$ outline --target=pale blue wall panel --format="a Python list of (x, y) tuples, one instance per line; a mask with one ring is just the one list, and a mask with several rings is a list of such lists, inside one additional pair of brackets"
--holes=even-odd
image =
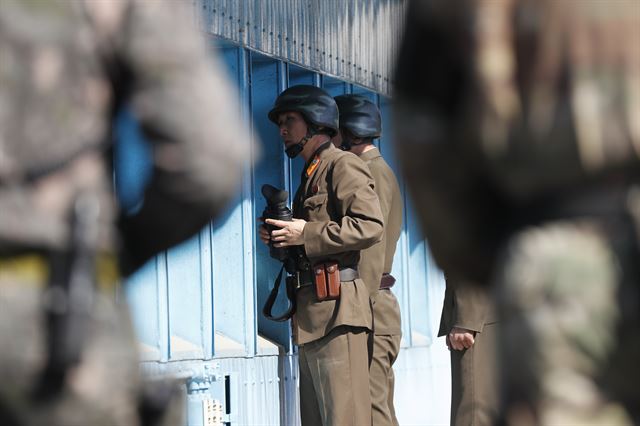
[[(320, 86), (320, 78), (318, 74), (309, 70), (293, 65), (288, 65), (288, 83), (289, 87), (302, 84)], [(291, 191), (293, 194), (300, 184), (301, 176), (304, 166), (304, 161), (301, 156), (294, 159), (290, 160), (290, 179)]]
[[(253, 204), (252, 171), (248, 167), (244, 173), (238, 197), (231, 203), (232, 207), (225, 216), (214, 221), (214, 228), (212, 232), (212, 259), (214, 318), (215, 333), (230, 339), (241, 347), (248, 356), (255, 353), (256, 338), (255, 333), (256, 328), (255, 305), (254, 296), (255, 292), (254, 283), (255, 215)], [(238, 113), (246, 123), (250, 123), (249, 116), (251, 99), (249, 89), (249, 51), (236, 47), (216, 48), (227, 66), (230, 76), (237, 86), (240, 94), (240, 109)], [(220, 351), (228, 348), (219, 348), (214, 344), (214, 352), (220, 356)], [(251, 158), (252, 153), (247, 151), (247, 159)]]
[(431, 343), (429, 339), (430, 334), (429, 309), (427, 291), (427, 277), (426, 248), (424, 239), (421, 234), (417, 220), (410, 202), (407, 200), (406, 206), (408, 211), (405, 217), (407, 221), (407, 233), (408, 259), (407, 259), (409, 291), (409, 307), (411, 315), (410, 323), (411, 331), (411, 345), (416, 346), (427, 345)]
[[(146, 360), (168, 360), (169, 339), (168, 334), (168, 315), (166, 269), (164, 254), (147, 262), (143, 267), (126, 281), (125, 294), (131, 306), (132, 317), (141, 345), (141, 357)], [(145, 187), (151, 177), (152, 167), (150, 156), (151, 150), (141, 133), (139, 126), (130, 109), (124, 107), (118, 115), (114, 131), (114, 184), (118, 201), (126, 213), (134, 213), (142, 200)]]
[(430, 426), (449, 426), (451, 385), (450, 368), (450, 354), (445, 345), (443, 339), (439, 339), (429, 346), (403, 348), (400, 353), (394, 366), (395, 382), (394, 404), (399, 425)]
[(322, 76), (322, 88), (326, 91), (331, 95), (335, 97), (346, 93), (350, 93), (351, 89), (351, 85), (347, 83), (342, 80), (328, 76)]
[(205, 279), (208, 274), (204, 273), (201, 263), (203, 254), (209, 255), (209, 249), (203, 253), (199, 234), (167, 252), (167, 272), (169, 296), (170, 340), (170, 356), (171, 360), (186, 359), (201, 359), (205, 357), (204, 344), (205, 340), (203, 322), (211, 322), (211, 317), (205, 318), (205, 309), (202, 302), (210, 304), (210, 300), (204, 301), (202, 295), (202, 288), (211, 286), (211, 281)]
[(224, 217), (215, 221), (216, 227), (212, 234), (213, 260), (213, 275), (214, 291), (213, 289), (215, 331), (227, 336), (242, 345), (245, 345), (245, 316), (247, 308), (253, 310), (253, 306), (245, 306), (245, 291), (247, 285), (252, 285), (250, 279), (248, 283), (244, 281), (245, 276), (243, 268), (244, 254), (242, 205), (238, 202), (232, 210)]
[(123, 108), (118, 115), (114, 129), (114, 184), (118, 200), (123, 209), (128, 212), (134, 212), (142, 199), (145, 187), (151, 176), (152, 166), (150, 159), (151, 149), (143, 138), (138, 124), (128, 108)]
[[(400, 305), (403, 337), (402, 346), (409, 346), (411, 343), (411, 328), (412, 321), (410, 297), (409, 272), (409, 235), (407, 231), (407, 221), (408, 211), (406, 201), (403, 206), (403, 227), (398, 241), (392, 269), (392, 274), (397, 280), (395, 285), (392, 290), (396, 296)], [(394, 172), (398, 180), (403, 199), (407, 199), (403, 176), (400, 170), (394, 148), (393, 140), (392, 113), (390, 99), (383, 97), (378, 97), (378, 102), (382, 118), (382, 135), (379, 141), (379, 148), (386, 161), (390, 166)]]
[(142, 357), (146, 360), (160, 360), (162, 348), (166, 347), (167, 336), (160, 333), (160, 322), (168, 320), (167, 311), (160, 311), (160, 298), (166, 298), (166, 293), (163, 295), (158, 293), (158, 281), (156, 265), (156, 258), (145, 264), (141, 269), (128, 279), (125, 288), (125, 293), (130, 306), (134, 325), (139, 340), (142, 344)]
[[(277, 126), (268, 119), (267, 114), (272, 107), (275, 99), (280, 92), (284, 89), (286, 80), (286, 69), (281, 62), (258, 54), (252, 54), (251, 80), (252, 104), (251, 115), (255, 130), (259, 134), (262, 145), (263, 155), (259, 163), (254, 167), (254, 179), (256, 216), (261, 215), (267, 203), (260, 191), (263, 184), (269, 184), (282, 189), (288, 190), (288, 178), (284, 165), (288, 166), (288, 161), (281, 142)], [(262, 335), (290, 349), (290, 343), (291, 337), (289, 323), (277, 323), (266, 319), (261, 313), (262, 307), (273, 285), (280, 268), (281, 264), (269, 256), (269, 248), (259, 241), (256, 246), (257, 300), (258, 329)], [(274, 308), (274, 315), (285, 311), (287, 304), (287, 299), (283, 290)]]

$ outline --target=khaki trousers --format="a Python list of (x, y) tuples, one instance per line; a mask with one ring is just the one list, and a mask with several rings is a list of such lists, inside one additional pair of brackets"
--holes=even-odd
[(399, 353), (400, 349), (401, 335), (375, 335), (373, 341), (373, 357), (370, 369), (370, 386), (372, 406), (372, 421), (374, 426), (390, 425), (398, 426), (393, 402), (395, 378), (392, 367)]
[(371, 403), (369, 391), (369, 381), (367, 339), (369, 335), (368, 329), (346, 326), (339, 326), (321, 339), (299, 346), (300, 392), (300, 403), (302, 426), (371, 426)]
[(451, 350), (451, 371), (452, 385), (451, 416), (450, 425), (455, 426), (482, 426), (495, 424), (498, 410), (498, 391), (496, 375), (496, 333), (497, 323), (485, 324), (481, 333), (476, 333), (474, 345), (470, 348), (462, 351)]

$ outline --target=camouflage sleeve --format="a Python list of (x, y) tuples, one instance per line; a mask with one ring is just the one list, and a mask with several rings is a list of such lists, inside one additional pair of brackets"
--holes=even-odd
[(133, 0), (124, 20), (116, 45), (118, 58), (131, 78), (129, 85), (129, 102), (147, 138), (153, 146), (153, 177), (145, 193), (143, 206), (135, 216), (123, 218), (121, 224), (125, 247), (134, 268), (155, 254), (191, 236), (219, 212), (235, 193), (243, 170), (243, 158), (250, 159), (252, 155), (247, 124), (241, 121), (237, 95), (226, 78), (221, 64), (207, 52), (204, 41), (194, 29), (183, 2)]
[(305, 251), (309, 257), (316, 257), (352, 251), (365, 249), (380, 241), (383, 233), (383, 219), (378, 198), (373, 189), (373, 180), (365, 163), (355, 156), (350, 154), (341, 157), (335, 162), (330, 179), (334, 199), (332, 201), (336, 214), (341, 218), (339, 222), (334, 221), (320, 222), (308, 222), (305, 226), (303, 234)]

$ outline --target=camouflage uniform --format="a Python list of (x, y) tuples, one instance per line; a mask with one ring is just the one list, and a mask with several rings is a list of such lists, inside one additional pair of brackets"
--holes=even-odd
[[(92, 216), (91, 226), (77, 235), (96, 256), (96, 275), (103, 284), (112, 286), (117, 280), (116, 253), (123, 253), (121, 267), (129, 273), (156, 253), (195, 234), (233, 194), (249, 140), (237, 117), (234, 99), (217, 64), (212, 64), (181, 3), (134, 0), (92, 1), (42, 0), (3, 0), (0, 9), (0, 424), (109, 425), (136, 426), (139, 422), (136, 404), (140, 388), (134, 338), (125, 307), (115, 302), (113, 289), (97, 293), (87, 312), (86, 335), (81, 359), (67, 371), (57, 392), (43, 399), (33, 394), (47, 360), (47, 326), (42, 300), (64, 311), (60, 298), (44, 290), (56, 268), (53, 259), (74, 251), (72, 218), (80, 199)], [(124, 101), (130, 105), (153, 149), (153, 177), (145, 192), (144, 202), (138, 213), (118, 219), (111, 191), (110, 132), (115, 112)]]
[(638, 198), (634, 185), (640, 166), (640, 1), (470, 0), (461, 2), (417, 1), (411, 5), (405, 41), (399, 58), (397, 123), (404, 167), (435, 258), (448, 274), (478, 282), (495, 282), (501, 316), (501, 347), (506, 421), (515, 424), (574, 424), (639, 422), (640, 393), (635, 388), (640, 372), (635, 365), (639, 355), (639, 343), (637, 250)]

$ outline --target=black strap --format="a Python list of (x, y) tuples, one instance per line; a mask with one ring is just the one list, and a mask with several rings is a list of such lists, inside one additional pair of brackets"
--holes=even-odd
[(268, 319), (273, 321), (280, 322), (286, 321), (292, 317), (296, 310), (295, 293), (295, 287), (288, 282), (287, 281), (286, 289), (287, 297), (289, 301), (289, 308), (281, 315), (273, 317), (272, 312), (273, 306), (277, 297), (282, 278), (286, 266), (283, 265), (274, 283), (274, 285), (266, 301), (262, 311), (264, 316)]
[(36, 399), (45, 400), (55, 397), (63, 392), (66, 379), (70, 371), (81, 362), (83, 353), (91, 337), (91, 318), (95, 303), (96, 267), (95, 232), (99, 218), (95, 195), (88, 193), (81, 193), (75, 198), (71, 221), (71, 235), (72, 245), (71, 250), (51, 253), (50, 267), (51, 271), (46, 295), (45, 316), (47, 335), (47, 359), (37, 384), (33, 391), (33, 395)]

